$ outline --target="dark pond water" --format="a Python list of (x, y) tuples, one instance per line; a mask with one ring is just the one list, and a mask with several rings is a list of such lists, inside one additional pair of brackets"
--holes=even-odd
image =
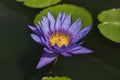
[[(34, 42), (29, 36), (31, 32), (27, 27), (28, 24), (33, 24), (32, 22), (35, 16), (38, 12), (42, 10), (43, 9), (34, 9), (28, 8), (22, 5), (21, 3), (15, 2), (15, 0), (0, 0), (0, 80), (41, 80), (41, 77), (45, 76), (47, 72), (49, 65), (39, 70), (36, 70), (35, 67), (43, 51), (41, 46)], [(85, 39), (85, 44), (83, 45), (94, 50), (96, 52), (93, 54), (79, 55), (75, 55), (69, 58), (64, 57), (60, 56), (58, 61), (52, 74), (51, 73), (52, 76), (56, 75), (63, 76), (67, 76), (73, 79), (74, 80), (120, 80), (120, 44), (116, 43), (113, 42), (103, 37), (100, 33), (96, 26), (98, 22), (96, 16), (97, 18), (97, 14), (104, 10), (114, 8), (119, 8), (120, 6), (120, 0), (64, 0), (60, 3), (66, 3), (73, 4), (84, 7), (90, 11), (92, 13), (94, 22), (93, 25), (94, 25), (92, 31), (87, 36)]]

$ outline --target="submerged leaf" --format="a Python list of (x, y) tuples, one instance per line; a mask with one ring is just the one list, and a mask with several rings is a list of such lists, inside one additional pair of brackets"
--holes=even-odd
[(25, 5), (29, 7), (36, 8), (41, 8), (46, 7), (51, 5), (56, 4), (62, 0), (15, 0), (19, 2), (24, 2), (24, 6)]
[(99, 24), (98, 27), (101, 33), (107, 38), (115, 42), (120, 42), (120, 9), (110, 9), (112, 10), (108, 10), (104, 11), (98, 15), (98, 16), (99, 21), (103, 22)]
[(67, 14), (68, 15), (72, 15), (72, 20), (73, 18), (72, 22), (79, 18), (82, 20), (82, 27), (91, 26), (92, 24), (92, 18), (90, 13), (85, 9), (81, 7), (78, 7), (74, 5), (62, 4), (64, 5), (59, 5), (52, 7), (48, 7), (50, 8), (45, 9), (42, 11), (35, 17), (34, 22), (35, 26), (38, 22), (38, 21), (42, 20), (42, 16), (47, 15), (47, 12), (50, 11), (56, 19), (57, 15), (60, 11)]
[(54, 77), (43, 77), (42, 80), (71, 80), (71, 79), (67, 77), (62, 77), (56, 76)]

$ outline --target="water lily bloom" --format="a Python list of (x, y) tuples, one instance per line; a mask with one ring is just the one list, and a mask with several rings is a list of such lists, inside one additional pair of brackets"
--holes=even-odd
[(58, 16), (57, 17), (56, 22), (53, 16), (49, 11), (47, 17), (45, 16), (43, 16), (43, 20), (38, 22), (38, 25), (36, 27), (32, 26), (29, 25), (29, 28), (35, 33), (31, 34), (32, 39), (41, 45), (45, 46), (44, 51), (44, 52), (41, 57), (36, 67), (37, 69), (42, 67), (50, 63), (56, 59), (59, 55), (62, 55), (68, 57), (72, 56), (72, 54), (81, 54), (92, 53), (93, 51), (82, 46), (81, 47), (82, 43), (82, 42), (77, 43), (79, 42), (77, 41), (79, 41), (87, 35), (90, 30), (90, 28), (92, 27), (88, 26), (83, 29), (81, 29), (81, 21), (79, 17), (72, 25), (72, 20), (71, 15), (66, 15), (65, 13), (59, 12)]

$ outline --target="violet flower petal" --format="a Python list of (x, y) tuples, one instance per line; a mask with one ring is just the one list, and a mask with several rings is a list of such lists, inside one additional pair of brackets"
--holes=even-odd
[(29, 28), (35, 33), (40, 36), (41, 36), (41, 33), (36, 27), (28, 25)]
[(61, 54), (66, 57), (71, 57), (73, 55), (67, 52), (64, 52), (62, 53)]
[(74, 48), (70, 51), (70, 53), (75, 54), (83, 54), (92, 53), (93, 51), (87, 48), (80, 46), (78, 46)]
[(48, 33), (50, 33), (49, 22), (48, 18), (45, 16), (43, 17), (43, 21), (41, 21), (42, 25), (42, 27), (41, 27), (44, 33), (44, 35), (48, 36)]
[(70, 15), (66, 17), (62, 25), (62, 30), (67, 31), (71, 24), (71, 20), (72, 22), (71, 17)]
[(50, 22), (50, 28), (51, 34), (54, 30), (55, 26), (55, 20), (53, 16), (49, 11), (48, 13), (48, 18)]
[(73, 39), (71, 43), (75, 43), (78, 42), (78, 41), (86, 36), (90, 30), (91, 27), (89, 26), (85, 28), (80, 31), (79, 32), (75, 39)]
[(60, 30), (61, 24), (62, 13), (60, 12), (59, 12), (56, 23), (55, 28), (56, 31)]
[(81, 26), (81, 20), (79, 19), (77, 19), (70, 27), (68, 30), (68, 33), (70, 33), (72, 37), (73, 40), (77, 38), (76, 37), (78, 34), (80, 30)]
[(61, 53), (61, 51), (60, 47), (56, 44), (52, 47), (54, 48), (54, 52), (57, 53)]
[(66, 14), (64, 12), (61, 20), (61, 23), (62, 25), (66, 17)]
[(40, 37), (34, 34), (31, 34), (32, 39), (36, 42), (41, 43), (42, 41), (41, 42)]
[(36, 27), (29, 25), (28, 26), (32, 31), (36, 31), (38, 29)]
[(45, 47), (44, 50), (45, 52), (50, 53), (55, 53), (53, 51), (48, 48)]
[(52, 54), (45, 52), (44, 52), (37, 65), (36, 68), (37, 69), (41, 68), (50, 63), (56, 59), (58, 55), (56, 54)]

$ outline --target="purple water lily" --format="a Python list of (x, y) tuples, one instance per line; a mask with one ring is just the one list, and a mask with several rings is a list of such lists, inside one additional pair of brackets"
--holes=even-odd
[(80, 30), (81, 28), (81, 20), (79, 18), (72, 24), (71, 25), (72, 21), (72, 20), (70, 15), (66, 15), (65, 13), (59, 12), (58, 17), (57, 15), (57, 19), (56, 22), (53, 16), (50, 12), (48, 12), (48, 16), (43, 16), (43, 20), (38, 22), (38, 25), (36, 27), (32, 26), (29, 26), (29, 28), (35, 33), (30, 35), (33, 39), (33, 40), (42, 45), (45, 46), (43, 55), (41, 57), (39, 61), (37, 66), (36, 67), (37, 69), (42, 67), (50, 63), (56, 59), (59, 55), (62, 55), (68, 57), (72, 56), (72, 54), (81, 54), (92, 53), (93, 51), (82, 46), (81, 47), (82, 43), (81, 42), (79, 43), (77, 42), (86, 36), (90, 30), (91, 27), (89, 26), (85, 27), (84, 29)]

